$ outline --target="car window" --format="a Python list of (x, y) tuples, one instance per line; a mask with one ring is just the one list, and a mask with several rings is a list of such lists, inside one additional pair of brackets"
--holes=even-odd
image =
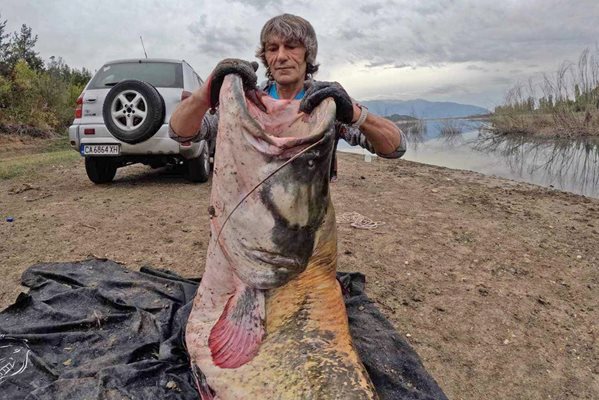
[(128, 62), (124, 63), (110, 64), (102, 67), (96, 74), (90, 83), (89, 88), (96, 89), (110, 87), (123, 80), (132, 79), (144, 81), (151, 84), (156, 87), (177, 88), (183, 88), (183, 73), (181, 64), (162, 62)]

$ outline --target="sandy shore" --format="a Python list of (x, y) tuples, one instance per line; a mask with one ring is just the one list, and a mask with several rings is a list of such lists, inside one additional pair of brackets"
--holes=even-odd
[[(331, 187), (338, 216), (354, 211), (384, 224), (373, 230), (358, 230), (345, 223), (339, 224), (339, 270), (363, 272), (367, 277), (367, 291), (398, 330), (405, 335), (423, 359), (425, 365), (451, 399), (599, 399), (599, 245), (599, 200), (471, 173), (401, 161), (376, 159), (366, 164), (360, 155), (342, 154), (339, 160), (339, 180)], [(207, 242), (209, 185), (189, 185), (179, 175), (138, 166), (120, 170), (113, 185), (96, 186), (87, 180), (81, 159), (47, 167), (33, 175), (0, 181), (0, 242), (1, 264), (0, 309), (12, 303), (21, 289), (18, 284), (21, 273), (35, 262), (79, 260), (93, 256), (112, 258), (136, 270), (144, 264), (168, 268), (186, 276), (201, 275)], [(4, 222), (8, 214), (16, 219), (13, 223)]]

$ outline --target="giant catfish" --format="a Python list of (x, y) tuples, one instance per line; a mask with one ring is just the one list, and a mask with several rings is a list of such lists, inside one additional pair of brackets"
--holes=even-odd
[(220, 111), (211, 199), (211, 235), (204, 274), (193, 304), (186, 330), (186, 343), (201, 399), (315, 399), (322, 400), (335, 399), (352, 400), (377, 398), (372, 384), (352, 344), (346, 311), (340, 287), (336, 279), (337, 247), (335, 215), (329, 192), (329, 173), (334, 145), (335, 102), (327, 98), (309, 115), (299, 112), (299, 100), (275, 100), (267, 96), (262, 98), (266, 113), (247, 98), (238, 75), (226, 75), (220, 92)]

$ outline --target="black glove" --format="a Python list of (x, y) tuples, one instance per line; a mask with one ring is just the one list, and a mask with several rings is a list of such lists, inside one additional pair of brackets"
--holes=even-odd
[(211, 107), (217, 107), (219, 100), (219, 95), (225, 75), (236, 74), (241, 77), (243, 84), (244, 90), (251, 90), (256, 88), (257, 80), (256, 72), (258, 68), (258, 63), (245, 61), (246, 60), (228, 58), (223, 60), (218, 63), (212, 73), (210, 85), (210, 99)]
[(307, 113), (311, 113), (325, 98), (332, 97), (336, 105), (336, 119), (341, 122), (348, 124), (352, 122), (354, 112), (351, 98), (340, 84), (336, 82), (323, 82), (315, 81), (308, 88), (300, 104), (300, 111)]

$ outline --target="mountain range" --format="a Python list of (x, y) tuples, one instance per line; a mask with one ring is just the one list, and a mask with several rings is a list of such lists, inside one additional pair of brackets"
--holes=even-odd
[(364, 105), (372, 112), (381, 116), (390, 116), (394, 114), (407, 115), (422, 119), (448, 118), (455, 117), (464, 117), (468, 116), (488, 114), (490, 111), (482, 107), (452, 102), (437, 102), (420, 99), (414, 100), (373, 100), (359, 102)]

